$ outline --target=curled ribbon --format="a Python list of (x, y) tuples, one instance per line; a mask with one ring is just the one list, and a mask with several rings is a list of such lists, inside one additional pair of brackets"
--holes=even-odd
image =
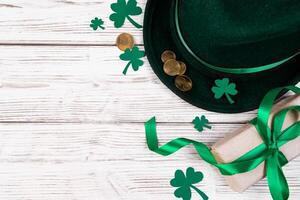
[(203, 143), (184, 138), (178, 138), (171, 141), (160, 147), (158, 145), (158, 141), (156, 127), (156, 121), (154, 117), (145, 123), (146, 138), (148, 147), (150, 150), (164, 156), (167, 156), (172, 154), (186, 146), (192, 144), (201, 158), (208, 163), (218, 168), (222, 175), (233, 175), (248, 172), (254, 169), (262, 163), (266, 162), (266, 174), (271, 195), (274, 200), (287, 200), (289, 196), (289, 189), (288, 184), (282, 170), (282, 167), (289, 162), (280, 150), (280, 147), (288, 142), (297, 138), (300, 134), (300, 121), (296, 122), (284, 130), (282, 128), (285, 118), (288, 112), (293, 111), (300, 112), (300, 106), (298, 105), (287, 107), (276, 113), (272, 120), (271, 129), (268, 124), (272, 107), (278, 94), (283, 90), (290, 90), (297, 94), (300, 94), (300, 88), (293, 86), (288, 86), (286, 87), (276, 88), (267, 93), (260, 105), (257, 118), (251, 121), (251, 122), (256, 128), (264, 142), (236, 160), (230, 163), (226, 163), (224, 164), (218, 163), (208, 147)]

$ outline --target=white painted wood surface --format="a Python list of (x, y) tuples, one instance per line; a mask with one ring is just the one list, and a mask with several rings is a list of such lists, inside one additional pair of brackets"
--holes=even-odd
[[(142, 46), (142, 31), (134, 28), (129, 24), (120, 29), (115, 29), (108, 19), (110, 12), (109, 6), (112, 0), (41, 0), (37, 1), (19, 0), (0, 0), (0, 138), (0, 200), (113, 200), (152, 199), (161, 200), (176, 199), (173, 195), (174, 189), (168, 184), (176, 169), (185, 169), (191, 165), (205, 174), (204, 180), (197, 186), (215, 200), (242, 200), (271, 199), (265, 179), (242, 194), (232, 192), (218, 172), (200, 160), (192, 148), (187, 148), (168, 158), (163, 158), (152, 153), (146, 148), (143, 123), (155, 114), (159, 122), (158, 127), (162, 143), (174, 138), (184, 136), (211, 144), (237, 128), (256, 115), (255, 111), (240, 114), (228, 115), (209, 112), (189, 105), (170, 92), (153, 74), (147, 61), (138, 72), (129, 71), (128, 76), (122, 76), (122, 70), (126, 64), (118, 59), (120, 52), (114, 45), (115, 39), (120, 32), (129, 32), (133, 34), (138, 44)], [(300, 199), (300, 160), (298, 157), (284, 168), (291, 190), (291, 200)], [(204, 114), (213, 122), (213, 130), (199, 134), (193, 128), (191, 122), (194, 116)], [(89, 27), (90, 20), (96, 16), (104, 18), (107, 30), (94, 32)], [(146, 0), (139, 0), (139, 5), (144, 8)], [(135, 19), (142, 24), (142, 16)]]

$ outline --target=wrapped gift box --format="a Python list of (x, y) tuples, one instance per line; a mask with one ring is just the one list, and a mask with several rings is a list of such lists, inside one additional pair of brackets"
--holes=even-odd
[[(230, 135), (221, 140), (212, 146), (212, 152), (216, 158), (219, 163), (229, 163), (234, 161), (259, 145), (263, 143), (262, 139), (254, 126), (250, 124), (248, 124), (243, 127)], [(249, 187), (265, 177), (265, 163), (263, 163), (255, 169), (249, 172), (226, 177), (229, 185), (234, 191), (241, 192), (245, 191)], [(287, 143), (280, 148), (281, 151), (286, 157), (289, 161), (297, 157), (300, 153), (300, 136), (294, 140)], [(281, 101), (274, 106), (270, 118), (272, 119), (275, 114), (282, 109), (287, 107), (296, 105), (300, 105), (300, 95), (295, 95), (286, 99)], [(285, 120), (284, 124), (283, 129), (300, 120), (300, 116), (298, 112), (289, 112)], [(269, 123), (271, 124), (271, 120)]]

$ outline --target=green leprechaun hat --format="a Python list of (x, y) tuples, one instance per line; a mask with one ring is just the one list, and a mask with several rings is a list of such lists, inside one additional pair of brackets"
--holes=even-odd
[(144, 41), (146, 54), (153, 69), (162, 82), (181, 98), (194, 105), (212, 111), (228, 113), (234, 113), (247, 111), (257, 108), (264, 95), (272, 88), (288, 85), (296, 85), (300, 79), (300, 64), (299, 60), (300, 44), (300, 0), (245, 0), (241, 1), (231, 0), (149, 0), (146, 7), (144, 23)]

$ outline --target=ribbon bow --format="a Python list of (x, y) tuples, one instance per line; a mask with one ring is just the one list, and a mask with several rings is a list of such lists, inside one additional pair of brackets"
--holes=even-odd
[(218, 163), (208, 147), (203, 143), (183, 138), (178, 138), (171, 141), (160, 147), (158, 145), (158, 141), (156, 129), (156, 122), (155, 118), (150, 119), (149, 121), (145, 123), (146, 137), (148, 148), (152, 151), (164, 156), (170, 155), (182, 148), (188, 145), (192, 144), (201, 158), (210, 164), (218, 168), (223, 175), (233, 175), (248, 172), (254, 169), (262, 163), (265, 162), (266, 166), (266, 171), (270, 192), (274, 200), (287, 200), (289, 196), (289, 191), (288, 184), (282, 170), (282, 166), (288, 163), (288, 161), (279, 148), (288, 142), (297, 138), (300, 134), (300, 121), (296, 122), (284, 130), (282, 128), (285, 119), (288, 112), (293, 111), (300, 112), (300, 105), (291, 106), (280, 111), (273, 117), (272, 122), (273, 122), (271, 127), (268, 126), (271, 110), (277, 96), (282, 90), (287, 89), (299, 94), (300, 94), (300, 88), (289, 86), (288, 87), (276, 88), (267, 93), (260, 105), (257, 118), (251, 121), (251, 122), (256, 128), (264, 142), (236, 160), (230, 163), (222, 164)]

